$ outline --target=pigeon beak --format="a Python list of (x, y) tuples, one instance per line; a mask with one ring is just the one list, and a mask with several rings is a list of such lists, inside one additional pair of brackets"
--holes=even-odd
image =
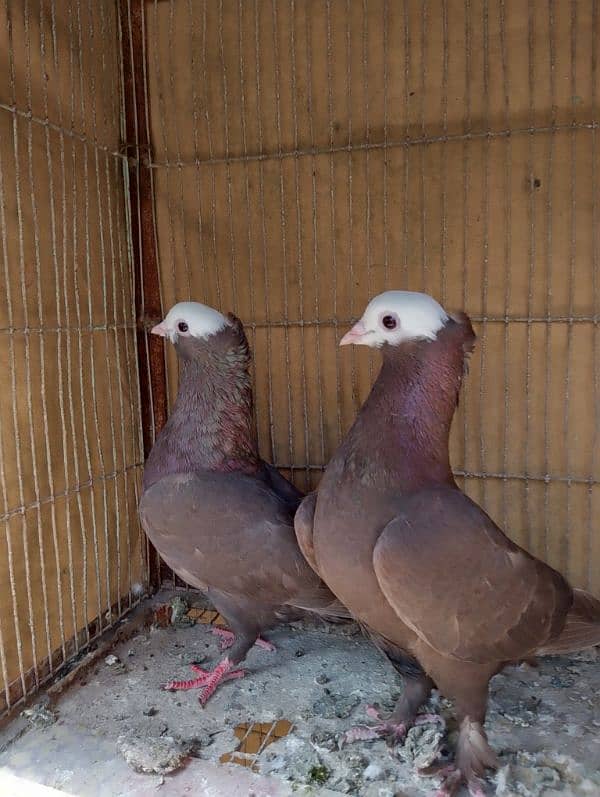
[(157, 335), (163, 337), (168, 337), (169, 333), (167, 328), (165, 322), (163, 321), (151, 329), (151, 334)]
[(358, 345), (365, 344), (364, 337), (368, 332), (368, 331), (361, 319), (341, 338), (339, 345), (341, 346), (353, 344)]

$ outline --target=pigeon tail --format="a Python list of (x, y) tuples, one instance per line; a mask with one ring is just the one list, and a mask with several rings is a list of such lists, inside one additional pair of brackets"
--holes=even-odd
[(600, 601), (589, 593), (579, 589), (573, 589), (574, 596), (573, 603), (568, 613), (565, 624), (559, 636), (552, 640), (537, 651), (540, 654), (562, 654), (576, 652), (592, 646), (600, 645)]

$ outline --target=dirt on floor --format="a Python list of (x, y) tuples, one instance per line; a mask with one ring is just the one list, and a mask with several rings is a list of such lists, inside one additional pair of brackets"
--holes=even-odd
[[(190, 611), (186, 600), (163, 595), (154, 625), (115, 647), (52, 705), (41, 700), (0, 737), (0, 769), (81, 797), (140, 797), (153, 794), (221, 797), (354, 794), (363, 797), (416, 797), (432, 793), (439, 781), (419, 775), (418, 770), (452, 749), (455, 733), (450, 704), (436, 695), (424, 710), (440, 718), (427, 720), (410, 731), (404, 743), (394, 745), (383, 739), (344, 743), (348, 728), (374, 725), (372, 704), (388, 712), (401, 692), (402, 682), (386, 659), (352, 625), (331, 627), (321, 624), (299, 623), (281, 627), (267, 636), (278, 647), (274, 653), (255, 647), (246, 658), (247, 677), (223, 684), (204, 709), (199, 704), (197, 691), (165, 692), (159, 687), (168, 680), (192, 678), (191, 663), (212, 666), (220, 658), (219, 641), (205, 620), (215, 620), (214, 612)], [(527, 665), (510, 668), (492, 680), (487, 727), (491, 744), (500, 756), (501, 770), (487, 782), (487, 792), (502, 797), (600, 796), (600, 654), (595, 649), (569, 657), (547, 657), (535, 669)]]

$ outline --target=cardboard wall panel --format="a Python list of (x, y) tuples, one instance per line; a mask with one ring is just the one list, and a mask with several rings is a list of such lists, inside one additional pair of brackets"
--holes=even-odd
[[(452, 461), (468, 493), (480, 501), (513, 538), (567, 573), (574, 583), (600, 592), (594, 509), (599, 500), (600, 278), (598, 274), (598, 75), (591, 49), (600, 32), (593, 3), (448, 2), (270, 2), (224, 3), (148, 3), (146, 16), (157, 233), (164, 306), (190, 297), (238, 313), (248, 327), (254, 347), (257, 420), (262, 450), (305, 488), (316, 486), (323, 468), (368, 392), (377, 370), (377, 354), (337, 349), (338, 340), (372, 295), (390, 287), (429, 291), (450, 309), (466, 309), (480, 336), (452, 432)], [(176, 361), (169, 355), (170, 390), (176, 387)]]

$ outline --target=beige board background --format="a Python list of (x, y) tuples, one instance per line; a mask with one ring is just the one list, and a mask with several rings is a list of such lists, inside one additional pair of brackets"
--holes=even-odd
[(128, 253), (121, 141), (120, 58), (116, 8), (113, 2), (83, 3), (66, 0), (0, 1), (0, 298), (0, 372), (4, 377), (0, 398), (0, 667), (0, 714), (9, 692), (13, 700), (48, 675), (48, 659), (53, 655), (56, 668), (77, 649), (72, 639), (80, 632), (77, 645), (85, 644), (89, 636), (83, 629), (96, 619), (94, 634), (106, 627), (131, 605), (131, 585), (144, 581), (141, 540), (136, 510), (141, 453), (132, 279)]
[[(590, 0), (575, 2), (360, 0), (175, 0), (146, 4), (147, 60), (157, 232), (164, 308), (190, 297), (238, 314), (247, 325), (255, 353), (257, 420), (262, 450), (306, 489), (317, 485), (322, 469), (368, 392), (378, 360), (365, 351), (337, 350), (340, 336), (374, 293), (391, 287), (430, 291), (450, 309), (464, 309), (473, 317), (479, 338), (452, 433), (452, 461), (465, 487), (517, 541), (565, 572), (574, 583), (600, 594), (599, 315), (597, 168), (599, 6)], [(177, 364), (168, 352), (170, 397), (176, 390)]]

